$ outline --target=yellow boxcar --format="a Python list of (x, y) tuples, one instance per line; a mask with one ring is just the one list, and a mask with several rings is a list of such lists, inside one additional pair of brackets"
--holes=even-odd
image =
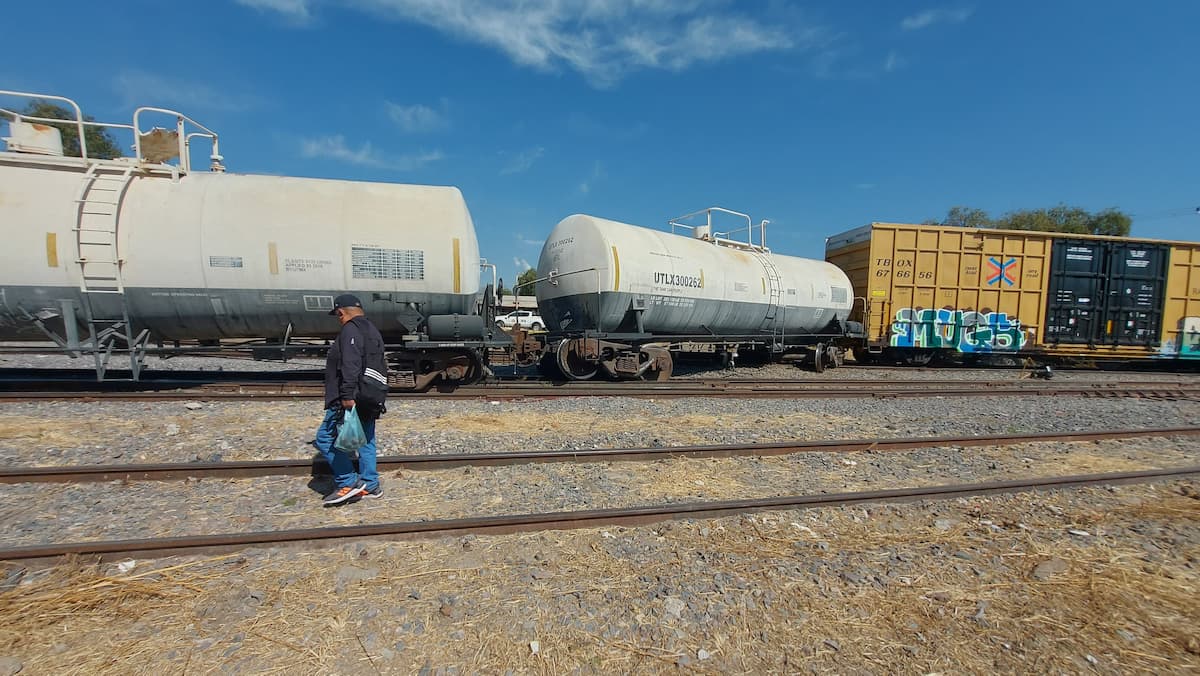
[(851, 320), (863, 322), (866, 335), (865, 352), (922, 363), (940, 351), (966, 354), (1003, 353), (1112, 359), (1200, 359), (1200, 243), (1035, 232), (887, 223), (874, 223), (827, 238), (826, 259), (845, 270), (855, 288), (856, 304)]

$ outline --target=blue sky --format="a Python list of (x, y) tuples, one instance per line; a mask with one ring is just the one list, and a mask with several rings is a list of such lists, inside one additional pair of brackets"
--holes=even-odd
[(133, 0), (120, 3), (68, 2), (57, 20), (35, 2), (5, 6), (7, 59), (0, 63), (0, 88), (68, 95), (99, 120), (126, 121), (138, 104), (179, 109), (218, 131), (230, 171), (459, 186), (472, 210), (483, 255), (496, 262), (507, 282), (536, 260), (549, 229), (570, 213), (586, 213), (658, 228), (682, 213), (717, 204), (771, 220), (767, 241), (778, 253), (822, 257), (824, 237), (874, 220), (912, 222), (940, 216), (957, 203), (993, 212), (1066, 203), (1094, 210), (1116, 206), (1135, 216), (1133, 236), (1200, 240), (1200, 2), (1049, 2), (736, 2), (720, 0), (216, 0), (200, 4)]

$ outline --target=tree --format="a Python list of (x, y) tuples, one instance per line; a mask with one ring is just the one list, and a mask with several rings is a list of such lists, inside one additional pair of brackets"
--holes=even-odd
[(983, 210), (958, 206), (952, 207), (942, 221), (926, 221), (925, 224), (979, 228), (985, 228), (1121, 236), (1127, 236), (1131, 233), (1132, 218), (1114, 207), (1093, 214), (1081, 208), (1060, 204), (1050, 208), (1016, 210), (996, 219), (992, 219)]
[(533, 281), (538, 277), (535, 269), (530, 268), (519, 274), (514, 292), (520, 295), (533, 295), (534, 291)]
[(1109, 208), (1094, 214), (1090, 222), (1091, 232), (1095, 234), (1103, 235), (1128, 236), (1131, 231), (1132, 221), (1131, 217), (1115, 208)]
[[(124, 156), (117, 142), (105, 128), (88, 125), (84, 127), (84, 132), (89, 158), (96, 159), (109, 159)], [(52, 103), (39, 99), (33, 101), (20, 113), (24, 116), (66, 120), (76, 120), (74, 112)], [(60, 129), (64, 153), (68, 156), (80, 157), (82, 155), (78, 137), (78, 127), (73, 123), (45, 123)], [(91, 116), (84, 116), (84, 121), (95, 121)]]
[(974, 228), (984, 228), (993, 227), (991, 219), (985, 211), (977, 209), (960, 206), (955, 206), (950, 208), (942, 224), (943, 225)]
[(996, 221), (996, 228), (1019, 230), (1059, 232), (1077, 234), (1091, 234), (1090, 227), (1091, 216), (1085, 209), (1060, 205), (1046, 209), (1019, 210), (1005, 215)]

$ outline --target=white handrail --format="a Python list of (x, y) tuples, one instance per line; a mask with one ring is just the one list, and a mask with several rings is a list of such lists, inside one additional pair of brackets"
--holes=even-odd
[[(84, 119), (81, 108), (74, 100), (61, 96), (11, 90), (0, 90), (0, 96), (10, 96), (28, 99), (60, 102), (68, 105), (75, 115), (74, 119), (46, 118), (26, 115), (0, 106), (0, 115), (9, 115), (15, 122), (24, 120), (55, 124), (72, 124), (77, 129), (81, 158), (86, 161), (90, 159), (85, 132), (86, 127), (129, 130), (133, 132), (135, 159), (141, 164), (152, 164), (160, 168), (169, 169), (174, 173), (191, 172), (190, 142), (193, 137), (210, 138), (212, 145), (210, 170), (217, 172), (224, 171), (223, 158), (220, 154), (218, 133), (178, 111), (162, 108), (145, 106), (135, 109), (132, 124), (98, 122)], [(143, 112), (169, 115), (175, 117), (175, 131), (177, 135), (179, 163), (178, 168), (156, 163), (148, 163), (142, 151), (142, 131), (140, 119)], [(188, 127), (200, 130), (192, 132)]]
[[(7, 90), (0, 90), (0, 95), (16, 96), (37, 99), (47, 99), (66, 102), (74, 109), (76, 116), (75, 122), (79, 139), (81, 155), (83, 159), (87, 159), (87, 155), (83, 116), (80, 108), (76, 102), (64, 97)], [(26, 119), (38, 121), (63, 123), (71, 120), (58, 120), (25, 116), (14, 111), (3, 110), (18, 119)]]
[[(717, 244), (751, 248), (769, 252), (765, 243), (765, 227), (771, 221), (764, 219), (759, 223), (758, 228), (760, 238), (757, 244), (753, 241), (754, 225), (751, 217), (747, 214), (716, 206), (692, 212), (669, 220), (673, 234), (676, 227), (694, 230), (698, 227), (681, 222), (703, 214), (707, 217), (705, 226), (711, 234), (711, 241)], [(712, 227), (712, 212), (724, 213), (746, 219), (747, 224), (745, 228), (722, 232), (713, 232)], [(748, 234), (745, 242), (730, 239), (729, 236), (744, 231)]]
[[(139, 123), (139, 118), (143, 112), (157, 113), (174, 116), (176, 120), (176, 131), (179, 147), (180, 166), (185, 171), (191, 171), (189, 142), (192, 136), (200, 136), (208, 138), (212, 141), (212, 151), (210, 157), (212, 164), (210, 169), (214, 171), (223, 171), (222, 158), (219, 152), (219, 143), (217, 133), (191, 118), (175, 110), (145, 106), (136, 109), (133, 118), (133, 124), (136, 155), (140, 162), (143, 158), (141, 148), (141, 140), (142, 132)], [(185, 121), (200, 129), (205, 133), (194, 132), (190, 134), (186, 133), (185, 126)]]

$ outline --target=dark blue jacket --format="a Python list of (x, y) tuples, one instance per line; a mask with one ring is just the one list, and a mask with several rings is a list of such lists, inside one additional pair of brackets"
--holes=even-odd
[(356, 400), (359, 381), (366, 367), (370, 367), (381, 373), (387, 372), (384, 354), (384, 342), (378, 329), (364, 316), (359, 316), (344, 324), (340, 332), (327, 353), (324, 381), (325, 385), (325, 408), (339, 407), (342, 399)]

